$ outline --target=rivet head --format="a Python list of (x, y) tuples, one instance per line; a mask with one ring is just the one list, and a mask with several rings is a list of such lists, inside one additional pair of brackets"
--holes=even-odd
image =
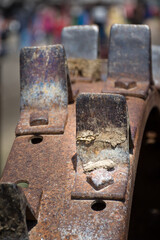
[(30, 126), (48, 125), (46, 124), (48, 124), (48, 112), (42, 111), (38, 112), (32, 112), (30, 115)]
[(117, 88), (119, 88), (128, 89), (126, 90), (131, 89), (137, 86), (136, 82), (132, 79), (128, 78), (122, 78), (118, 79), (115, 83), (115, 87)]

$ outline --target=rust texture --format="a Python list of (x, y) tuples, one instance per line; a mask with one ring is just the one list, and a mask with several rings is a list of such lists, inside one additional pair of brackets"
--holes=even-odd
[(53, 45), (55, 46), (39, 47), (35, 47), (25, 48), (21, 50), (20, 61), (21, 97), (21, 112), (20, 119), (17, 126), (16, 131), (16, 135), (20, 135), (36, 133), (63, 133), (67, 118), (68, 93), (66, 63), (65, 53), (64, 49), (62, 45)]
[(152, 82), (151, 59), (151, 41), (150, 30), (148, 26), (144, 25), (124, 25), (114, 24), (111, 29), (109, 49), (108, 64), (108, 76), (107, 81), (103, 90), (103, 92), (111, 92), (120, 94), (145, 98), (147, 97), (149, 86)]
[[(112, 49), (118, 62), (119, 69), (123, 70), (128, 58), (130, 68), (119, 78), (120, 72), (113, 68), (116, 72), (113, 80), (109, 76), (107, 82), (112, 82), (113, 91), (121, 93), (123, 95), (107, 94), (101, 94), (102, 91), (107, 91), (108, 87), (104, 89), (103, 82), (77, 82), (72, 86), (74, 94), (72, 100), (72, 104), (68, 104), (68, 90), (64, 92), (67, 100), (66, 108), (68, 112), (68, 117), (65, 123), (65, 127), (61, 134), (57, 134), (51, 129), (44, 133), (42, 129), (47, 129), (47, 120), (50, 125), (50, 117), (48, 109), (41, 109), (41, 112), (36, 119), (31, 107), (28, 117), (24, 119), (26, 124), (33, 124), (32, 128), (39, 128), (41, 134), (38, 135), (33, 132), (28, 132), (16, 137), (9, 155), (7, 163), (3, 172), (1, 182), (24, 183), (28, 183), (28, 188), (21, 189), (25, 195), (28, 202), (34, 211), (37, 219), (37, 224), (28, 230), (27, 237), (31, 240), (65, 240), (69, 239), (80, 240), (127, 240), (129, 222), (135, 178), (141, 144), (144, 130), (148, 117), (152, 109), (156, 107), (160, 112), (160, 95), (155, 86), (151, 85), (150, 52), (150, 42), (149, 29), (146, 27), (126, 26), (122, 27), (118, 25), (113, 28), (116, 34), (112, 34), (112, 39), (115, 44), (115, 49), (119, 49), (119, 42), (123, 53), (120, 61), (113, 48), (110, 48), (110, 55)], [(143, 55), (140, 72), (132, 70), (132, 65), (138, 71), (137, 60), (139, 54), (130, 51), (131, 43), (125, 48), (126, 40), (136, 44), (133, 49), (138, 49)], [(104, 150), (111, 150), (110, 155), (108, 153), (106, 158), (101, 157), (97, 159), (99, 152)], [(77, 107), (73, 99), (77, 93), (81, 94), (77, 99)], [(54, 126), (59, 125), (59, 118), (54, 117)], [(119, 150), (126, 154), (121, 157)], [(122, 41), (117, 41), (117, 33)], [(115, 81), (120, 83), (115, 87)], [(101, 165), (101, 160), (107, 160)], [(41, 63), (45, 62), (45, 58), (43, 58)], [(132, 73), (128, 77), (128, 72)], [(136, 81), (136, 86), (132, 83)], [(123, 55), (127, 57), (124, 60)], [(4, 198), (6, 202), (8, 198)], [(8, 228), (8, 232), (12, 229)], [(134, 64), (131, 64), (131, 59)], [(133, 36), (131, 33), (133, 29)], [(129, 93), (133, 90), (132, 94)]]
[(0, 239), (13, 240), (29, 240), (28, 233), (28, 231), (26, 221), (26, 212), (28, 209), (28, 216), (30, 216), (32, 220), (35, 219), (33, 210), (31, 208), (27, 201), (25, 196), (21, 189), (15, 184), (7, 183), (1, 183), (0, 186)]

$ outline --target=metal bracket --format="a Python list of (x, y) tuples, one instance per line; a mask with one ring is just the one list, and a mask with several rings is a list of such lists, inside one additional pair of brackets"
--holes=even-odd
[(66, 124), (67, 118), (68, 94), (68, 90), (71, 95), (71, 85), (68, 86), (69, 79), (67, 71), (65, 52), (62, 45), (52, 45), (54, 46), (40, 47), (35, 47), (25, 48), (21, 50), (20, 59), (20, 67), (21, 89), (21, 110), (20, 119), (17, 126), (16, 131), (16, 135), (37, 134), (56, 134), (63, 133)]
[(102, 92), (106, 92), (122, 94), (128, 96), (133, 96), (143, 98), (145, 99), (147, 97), (150, 84), (152, 84), (151, 58), (151, 39), (150, 30), (148, 26), (144, 25), (124, 25), (114, 24), (111, 29), (109, 50), (108, 65), (108, 77)]
[(85, 199), (91, 199), (98, 198), (109, 199), (124, 200), (128, 177), (129, 163), (129, 122), (126, 102), (125, 97), (119, 95), (101, 94), (81, 94), (77, 99), (76, 111), (77, 151), (77, 156), (78, 166), (76, 174), (75, 185), (74, 189), (72, 193), (72, 198)]

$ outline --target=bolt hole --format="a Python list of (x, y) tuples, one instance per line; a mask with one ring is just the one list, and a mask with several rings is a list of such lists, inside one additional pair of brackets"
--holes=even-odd
[(20, 180), (16, 182), (17, 186), (23, 188), (28, 188), (29, 186), (29, 182), (25, 180)]
[(104, 201), (100, 200), (95, 200), (97, 201), (94, 201), (91, 205), (92, 210), (97, 211), (101, 211), (105, 209), (106, 207), (106, 203)]
[(32, 137), (30, 141), (31, 141), (32, 144), (38, 144), (42, 142), (43, 141), (43, 137), (41, 136), (36, 136)]

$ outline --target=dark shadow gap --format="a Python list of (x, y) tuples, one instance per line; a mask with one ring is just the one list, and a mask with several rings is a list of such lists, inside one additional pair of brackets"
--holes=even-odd
[(36, 226), (37, 222), (37, 219), (36, 221), (35, 217), (28, 207), (26, 207), (26, 220), (27, 228), (28, 232), (30, 232), (32, 228)]
[(128, 240), (160, 240), (160, 115), (157, 109), (153, 109), (151, 113), (147, 122), (143, 138), (140, 154), (135, 184), (131, 214)]

